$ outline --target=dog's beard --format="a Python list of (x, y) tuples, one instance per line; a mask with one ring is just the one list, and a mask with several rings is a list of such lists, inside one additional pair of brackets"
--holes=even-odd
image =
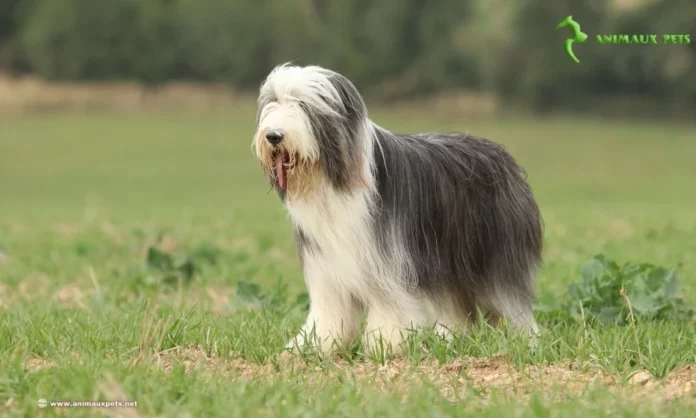
[(291, 148), (287, 147), (268, 147), (264, 146), (261, 150), (260, 160), (262, 167), (271, 186), (284, 193), (287, 198), (296, 198), (307, 193), (315, 187), (319, 180), (319, 167), (317, 163), (304, 158), (297, 152)]

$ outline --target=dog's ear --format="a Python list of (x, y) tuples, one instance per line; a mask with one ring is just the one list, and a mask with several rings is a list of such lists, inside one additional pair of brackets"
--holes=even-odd
[(345, 110), (343, 116), (352, 121), (357, 121), (365, 116), (365, 105), (361, 95), (353, 83), (344, 76), (335, 72), (330, 79), (330, 81), (334, 87), (339, 93)]

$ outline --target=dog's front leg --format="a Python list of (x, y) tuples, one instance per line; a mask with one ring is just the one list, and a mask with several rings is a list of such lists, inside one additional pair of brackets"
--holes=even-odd
[(391, 295), (391, 300), (374, 300), (368, 308), (366, 332), (363, 343), (366, 349), (374, 354), (390, 351), (394, 354), (402, 353), (404, 347), (403, 343), (409, 333), (427, 324), (423, 309), (417, 298), (404, 290)]
[(304, 325), (296, 337), (290, 340), (286, 346), (287, 349), (296, 349), (309, 346), (319, 348), (324, 354), (349, 347), (360, 332), (360, 323), (362, 311), (362, 306), (350, 292), (342, 286), (335, 270), (329, 264), (318, 258), (308, 257), (304, 260), (305, 279), (310, 299), (310, 310)]

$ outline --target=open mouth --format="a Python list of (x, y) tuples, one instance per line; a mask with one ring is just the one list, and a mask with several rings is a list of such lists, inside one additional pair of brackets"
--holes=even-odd
[(283, 149), (284, 150), (278, 150), (274, 152), (273, 157), (275, 163), (276, 175), (277, 182), (280, 188), (287, 191), (287, 171), (293, 169), (295, 166), (296, 159), (295, 155), (291, 155), (287, 150)]

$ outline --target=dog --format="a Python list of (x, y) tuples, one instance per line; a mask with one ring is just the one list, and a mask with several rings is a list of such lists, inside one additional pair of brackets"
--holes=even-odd
[(409, 330), (431, 327), (446, 339), (465, 330), (482, 312), (493, 324), (505, 319), (513, 328), (534, 338), (539, 329), (532, 310), (535, 277), (542, 259), (542, 225), (541, 214), (522, 168), (500, 144), (464, 133), (437, 133), (405, 134), (391, 132), (370, 120), (365, 102), (354, 84), (341, 74), (321, 67), (284, 64), (275, 67), (260, 86), (255, 132), (252, 147), (270, 186), (276, 190), (290, 217), (311, 306), (302, 331), (286, 345), (289, 350), (309, 345), (328, 352), (349, 347), (361, 333), (362, 315), (367, 313), (363, 341), (369, 348), (385, 342), (398, 352)]

